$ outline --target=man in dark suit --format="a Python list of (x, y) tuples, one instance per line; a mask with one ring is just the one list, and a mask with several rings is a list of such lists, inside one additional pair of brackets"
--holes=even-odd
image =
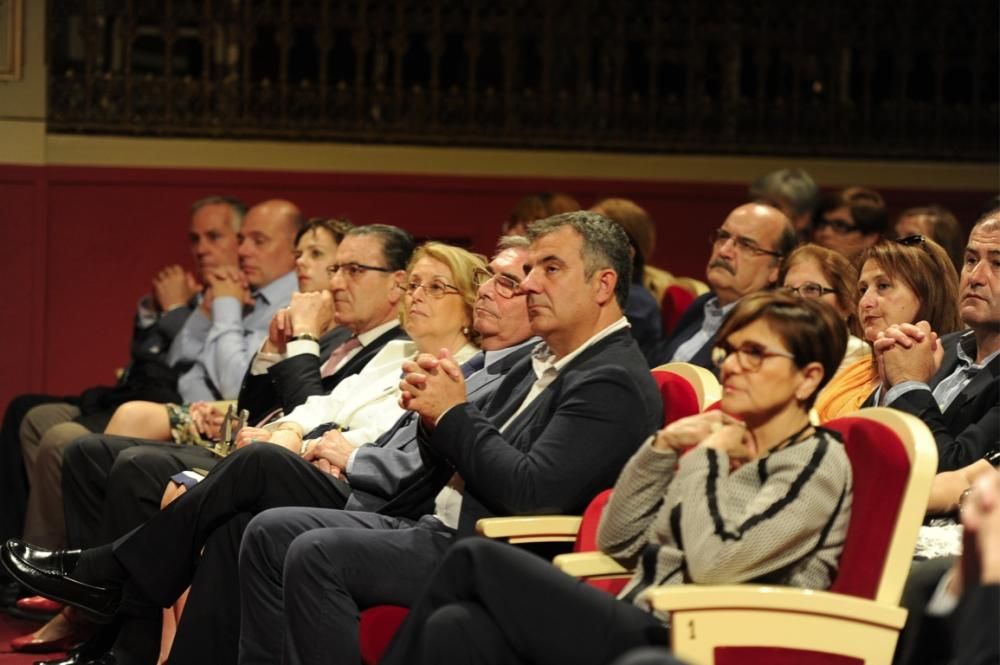
[(1000, 436), (1000, 267), (1000, 211), (992, 211), (979, 220), (970, 233), (961, 274), (958, 305), (961, 319), (970, 330), (951, 334), (941, 340), (944, 354), (939, 366), (936, 339), (926, 322), (891, 326), (875, 344), (889, 388), (885, 396), (884, 404), (913, 414), (926, 423), (936, 438), (939, 456), (938, 471), (949, 471), (970, 465), (996, 449)]
[[(882, 403), (912, 413), (928, 425), (938, 445), (940, 475), (936, 478), (934, 501), (943, 505), (961, 505), (969, 481), (951, 483), (982, 473), (983, 466), (990, 477), (989, 464), (995, 464), (1000, 450), (1000, 267), (1000, 209), (985, 214), (971, 230), (961, 273), (958, 305), (962, 320), (971, 329), (951, 334), (937, 341), (926, 322), (891, 326), (875, 344), (890, 387)], [(909, 613), (897, 647), (896, 664), (932, 662), (935, 657), (946, 663), (950, 655), (947, 642), (942, 639), (943, 624), (926, 611), (927, 601), (948, 565), (948, 561), (936, 559), (913, 565), (902, 599)], [(970, 598), (996, 593), (996, 586), (974, 590)]]
[[(335, 267), (339, 268), (331, 273), (331, 295), (324, 292), (296, 294), (288, 311), (280, 314), (282, 325), (273, 326), (269, 338), (245, 377), (238, 404), (250, 412), (250, 422), (257, 422), (267, 416), (276, 400), (285, 413), (289, 413), (309, 396), (329, 393), (343, 377), (355, 374), (389, 341), (404, 336), (398, 324), (397, 304), (399, 295), (388, 276), (404, 270), (414, 247), (412, 238), (401, 229), (384, 225), (367, 225), (348, 232), (338, 247)], [(352, 339), (341, 339), (338, 328), (320, 338), (328, 319), (330, 297), (340, 328), (348, 330)], [(349, 347), (333, 354), (333, 361), (329, 360), (332, 351), (344, 343)]]
[[(239, 623), (238, 615), (237, 554), (242, 531), (249, 516), (271, 506), (298, 505), (345, 507), (345, 496), (354, 508), (375, 509), (400, 489), (421, 479), (421, 452), (416, 444), (417, 418), (409, 413), (375, 443), (344, 451), (339, 433), (330, 430), (309, 452), (307, 461), (280, 447), (264, 443), (245, 446), (220, 463), (206, 479), (131, 537), (122, 539), (119, 549), (143, 561), (137, 577), (146, 579), (142, 586), (155, 585), (147, 594), (166, 605), (190, 582), (192, 590), (172, 651), (173, 663), (235, 663)], [(492, 394), (508, 371), (525, 357), (533, 344), (523, 294), (517, 293), (528, 242), (522, 238), (505, 238), (487, 273), (481, 275), (474, 321), (485, 354), (468, 363), (471, 372), (467, 385), (470, 400), (482, 401)], [(125, 613), (132, 618), (146, 609), (132, 595)], [(154, 558), (163, 564), (152, 568), (148, 563)], [(100, 653), (96, 646), (89, 653)]]
[[(199, 286), (192, 275), (179, 266), (166, 266), (153, 277), (151, 291), (138, 301), (130, 348), (130, 363), (115, 386), (95, 386), (73, 396), (23, 395), (14, 398), (7, 407), (0, 430), (0, 534), (4, 539), (22, 534), (28, 491), (27, 470), (34, 466), (41, 437), (49, 428), (58, 427), (70, 437), (104, 429), (116, 407), (129, 400), (178, 401), (177, 377), (195, 362), (197, 349), (185, 354), (172, 344), (190, 314), (196, 309)], [(189, 231), (191, 252), (201, 280), (205, 281), (205, 273), (238, 262), (238, 235), (246, 207), (241, 201), (227, 197), (213, 196), (198, 200), (191, 206)], [(22, 437), (32, 440), (25, 448), (26, 458), (22, 453)], [(29, 412), (44, 405), (33, 414), (33, 420), (23, 423)]]
[[(304, 402), (309, 395), (329, 393), (342, 378), (355, 374), (389, 341), (406, 336), (399, 324), (396, 309), (400, 292), (395, 286), (404, 273), (415, 243), (410, 235), (403, 230), (382, 224), (352, 228), (337, 248), (337, 266), (365, 265), (373, 268), (352, 276), (340, 269), (331, 279), (332, 298), (341, 327), (350, 331), (350, 338), (323, 354), (316, 338), (330, 316), (322, 311), (331, 301), (327, 292), (300, 294), (288, 309), (278, 313), (289, 325), (271, 329), (268, 342), (271, 359), (259, 376), (249, 376), (260, 363), (255, 359), (242, 387), (253, 394), (240, 402), (254, 402), (255, 415), (263, 417), (283, 408), (286, 412)], [(191, 468), (210, 470), (219, 460), (206, 449), (93, 433), (75, 440), (65, 451), (64, 502), (70, 547), (91, 547), (117, 538), (146, 520), (157, 511), (164, 486), (172, 475)], [(329, 360), (340, 349), (340, 359)], [(285, 354), (277, 353), (284, 346)]]
[(670, 337), (662, 342), (656, 356), (659, 364), (670, 362), (688, 362), (708, 369), (717, 375), (718, 371), (711, 357), (715, 334), (725, 317), (738, 300), (744, 296), (773, 286), (777, 281), (782, 259), (794, 249), (796, 241), (795, 231), (787, 217), (778, 209), (765, 204), (751, 203), (739, 206), (730, 213), (721, 227), (712, 233), (712, 251), (707, 267), (707, 280), (712, 290), (698, 297), (683, 314)]
[(594, 212), (560, 214), (528, 226), (532, 243), (521, 289), (525, 292), (532, 330), (546, 341), (506, 377), (491, 402), (482, 409), (465, 401), (460, 373), (449, 358), (423, 357), (405, 369), (403, 402), (419, 415), (426, 434), (420, 438), (427, 456), (438, 461), (439, 472), (425, 479), (406, 502), (394, 498), (377, 513), (282, 508), (259, 514), (248, 526), (241, 548), (240, 565), (242, 615), (240, 654), (248, 662), (318, 663), (334, 652), (342, 662), (358, 662), (357, 619), (359, 610), (378, 604), (410, 605), (444, 552), (457, 538), (472, 535), (476, 518), (493, 515), (581, 512), (590, 499), (613, 482), (628, 457), (662, 422), (662, 405), (645, 360), (628, 331), (623, 313), (631, 267), (627, 238), (619, 226)]

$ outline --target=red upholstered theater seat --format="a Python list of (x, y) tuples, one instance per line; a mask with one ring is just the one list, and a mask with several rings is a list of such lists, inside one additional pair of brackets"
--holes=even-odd
[(696, 296), (690, 291), (678, 285), (670, 285), (664, 291), (660, 304), (661, 313), (662, 333), (664, 337), (669, 336), (686, 310), (694, 300)]

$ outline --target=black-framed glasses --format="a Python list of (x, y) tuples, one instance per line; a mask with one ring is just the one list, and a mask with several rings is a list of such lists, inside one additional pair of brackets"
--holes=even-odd
[(511, 298), (519, 294), (520, 285), (519, 281), (505, 274), (499, 274), (494, 272), (488, 268), (475, 268), (473, 274), (473, 284), (477, 290), (493, 278), (495, 290), (499, 296), (506, 298)]
[(781, 253), (776, 251), (764, 249), (754, 240), (739, 235), (735, 235), (724, 229), (720, 228), (711, 233), (709, 237), (710, 243), (714, 246), (723, 246), (728, 240), (733, 240), (738, 250), (744, 253), (749, 254), (754, 256), (767, 255), (775, 257), (782, 257)]
[(712, 360), (717, 367), (721, 367), (727, 358), (735, 352), (738, 364), (744, 371), (751, 372), (758, 371), (765, 360), (774, 357), (782, 357), (790, 359), (794, 362), (795, 358), (793, 354), (783, 351), (771, 350), (761, 345), (752, 343), (745, 343), (736, 349), (726, 342), (721, 342), (712, 350)]
[(782, 288), (787, 292), (793, 293), (802, 298), (816, 299), (828, 294), (837, 294), (836, 289), (825, 287), (819, 284), (812, 282), (806, 282), (797, 287), (787, 286)]
[(845, 235), (854, 231), (860, 231), (860, 227), (841, 220), (821, 218), (814, 221), (813, 228), (815, 232), (823, 229), (829, 227), (836, 233), (840, 235)]
[(331, 265), (326, 268), (327, 274), (331, 277), (342, 270), (344, 271), (345, 275), (351, 278), (358, 278), (366, 272), (371, 271), (386, 273), (395, 272), (389, 268), (367, 265), (354, 262), (340, 264), (336, 263)]
[(901, 245), (909, 247), (918, 246), (926, 249), (926, 240), (925, 236), (917, 234), (896, 238), (895, 242)]
[(419, 282), (409, 282), (398, 285), (400, 289), (413, 296), (418, 289), (423, 288), (425, 293), (432, 298), (439, 299), (449, 294), (459, 294), (460, 290), (456, 287), (441, 280), (433, 280), (427, 283)]

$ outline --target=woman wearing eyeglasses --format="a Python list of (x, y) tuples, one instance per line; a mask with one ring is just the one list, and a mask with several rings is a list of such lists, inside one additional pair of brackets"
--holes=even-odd
[(816, 394), (839, 364), (846, 342), (846, 329), (831, 307), (782, 293), (758, 293), (741, 299), (719, 331), (717, 356), (723, 384), (722, 409), (678, 420), (649, 438), (632, 457), (620, 476), (599, 527), (598, 540), (601, 550), (637, 571), (618, 599), (565, 575), (535, 555), (485, 539), (469, 538), (452, 548), (393, 641), (381, 665), (520, 663), (536, 665), (605, 664), (634, 646), (667, 644), (669, 616), (652, 612), (645, 600), (644, 590), (661, 584), (720, 584), (759, 581), (817, 589), (828, 588), (835, 573), (850, 515), (852, 481), (849, 460), (836, 434), (811, 425), (808, 412)]
[(416, 249), (408, 267), (406, 281), (401, 285), (404, 295), (400, 302), (400, 318), (410, 340), (390, 341), (358, 374), (343, 379), (330, 394), (311, 397), (290, 413), (264, 428), (244, 428), (238, 438), (239, 444), (251, 440), (276, 442), (296, 452), (306, 453), (313, 443), (302, 440), (315, 428), (333, 423), (348, 443), (355, 446), (375, 439), (404, 413), (398, 405), (398, 385), (402, 362), (420, 353), (440, 354), (444, 349), (462, 364), (478, 351), (472, 326), (473, 308), (476, 296), (475, 270), (486, 266), (484, 257), (446, 244), (429, 242)]
[(837, 371), (870, 354), (869, 346), (858, 336), (860, 330), (857, 319), (857, 304), (858, 300), (857, 283), (858, 271), (847, 258), (837, 252), (814, 244), (805, 244), (793, 251), (784, 262), (778, 279), (784, 289), (800, 297), (820, 300), (833, 307), (844, 320), (849, 333), (846, 353)]
[[(858, 285), (859, 297), (857, 313), (864, 339), (870, 346), (889, 325), (926, 320), (939, 336), (961, 329), (958, 313), (958, 276), (946, 252), (935, 242), (922, 236), (911, 236), (894, 241), (882, 241), (864, 251), (860, 258), (861, 271)], [(821, 422), (852, 413), (872, 399), (881, 382), (874, 354), (869, 355), (844, 368), (830, 383), (817, 400), (816, 410)]]

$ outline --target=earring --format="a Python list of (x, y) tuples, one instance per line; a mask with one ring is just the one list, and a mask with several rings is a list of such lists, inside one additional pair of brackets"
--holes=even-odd
[(463, 336), (468, 337), (469, 337), (470, 332), (470, 328), (467, 326), (463, 326), (461, 330)]

